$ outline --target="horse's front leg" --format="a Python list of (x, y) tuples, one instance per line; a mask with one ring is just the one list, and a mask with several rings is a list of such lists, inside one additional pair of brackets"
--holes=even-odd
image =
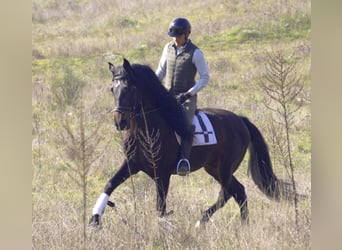
[(160, 217), (163, 217), (173, 212), (166, 213), (166, 199), (168, 192), (170, 180), (170, 175), (167, 176), (159, 177), (158, 176), (155, 180), (157, 191), (157, 201), (156, 208), (158, 212)]
[(108, 201), (111, 194), (117, 187), (132, 175), (137, 173), (138, 171), (134, 168), (129, 168), (128, 162), (125, 160), (119, 169), (111, 179), (109, 180), (104, 189), (104, 192), (100, 195), (95, 204), (92, 210), (92, 216), (89, 222), (91, 225), (98, 226), (100, 225), (100, 216), (103, 214), (106, 204), (112, 204), (112, 203)]

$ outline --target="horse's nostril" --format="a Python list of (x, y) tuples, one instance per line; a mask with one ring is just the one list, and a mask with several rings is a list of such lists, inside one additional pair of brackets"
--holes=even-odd
[(126, 130), (130, 128), (130, 126), (129, 122), (125, 119), (121, 119), (120, 121), (114, 121), (114, 124), (117, 130), (121, 131), (122, 130)]
[(127, 120), (121, 120), (120, 127), (122, 130), (130, 128), (128, 126), (129, 122), (128, 124)]

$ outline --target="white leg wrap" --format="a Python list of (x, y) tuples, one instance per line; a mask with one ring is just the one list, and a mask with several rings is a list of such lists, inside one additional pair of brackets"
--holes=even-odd
[(95, 205), (92, 210), (92, 215), (99, 214), (97, 215), (102, 215), (103, 212), (106, 205), (108, 201), (109, 197), (106, 193), (102, 193), (99, 197), (98, 200), (97, 200)]

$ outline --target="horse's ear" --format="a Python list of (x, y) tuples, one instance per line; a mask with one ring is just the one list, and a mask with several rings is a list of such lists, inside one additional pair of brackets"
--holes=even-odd
[(123, 62), (123, 67), (127, 73), (130, 73), (132, 70), (130, 62), (126, 59), (124, 57)]
[(109, 66), (109, 70), (112, 72), (114, 72), (115, 68), (115, 66), (110, 62), (108, 62)]

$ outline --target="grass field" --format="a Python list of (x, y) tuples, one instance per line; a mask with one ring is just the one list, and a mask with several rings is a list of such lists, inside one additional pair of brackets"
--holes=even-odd
[[(32, 249), (311, 249), (311, 121), (310, 100), (311, 82), (310, 78), (311, 54), (311, 1), (287, 0), (230, 0), (205, 0), (188, 2), (167, 2), (159, 0), (106, 1), (94, 0), (61, 1), (54, 0), (32, 1), (32, 166), (33, 170), (32, 189)], [(201, 170), (186, 178), (172, 176), (168, 200), (168, 210), (175, 210), (168, 218), (158, 218), (155, 209), (155, 184), (141, 172), (115, 190), (110, 199), (116, 203), (115, 209), (107, 207), (102, 220), (103, 226), (101, 230), (86, 229), (86, 242), (84, 236), (83, 210), (85, 205), (88, 218), (95, 202), (107, 182), (123, 160), (119, 134), (114, 128), (110, 111), (113, 107), (113, 99), (109, 91), (111, 77), (107, 64), (108, 60), (120, 65), (124, 56), (133, 63), (149, 64), (155, 70), (165, 42), (169, 41), (166, 32), (170, 21), (177, 16), (186, 16), (193, 25), (191, 40), (204, 51), (211, 77), (210, 84), (200, 93), (198, 106), (223, 108), (246, 116), (258, 126), (264, 135), (270, 150), (275, 172), (279, 178), (289, 179), (289, 175), (278, 152), (269, 124), (273, 117), (264, 104), (267, 97), (258, 84), (265, 74), (265, 51), (280, 50), (297, 62), (296, 69), (301, 78), (303, 91), (299, 97), (302, 106), (295, 114), (290, 132), (291, 146), (293, 150), (294, 172), (298, 192), (307, 195), (306, 199), (300, 200), (298, 206), (299, 222), (296, 228), (294, 207), (292, 203), (281, 202), (277, 203), (266, 198), (247, 175), (247, 156), (235, 175), (245, 187), (248, 198), (250, 214), (250, 226), (241, 226), (238, 206), (231, 200), (213, 216), (211, 221), (204, 227), (196, 230), (195, 225), (202, 210), (206, 209), (215, 202), (219, 191), (219, 186), (214, 179)], [(97, 134), (99, 139), (91, 156), (92, 163), (86, 176), (86, 203), (78, 169), (73, 166), (75, 152), (68, 152), (63, 122), (67, 121), (78, 136), (79, 109), (71, 104), (75, 101), (72, 96), (63, 105), (56, 100), (54, 93), (59, 86), (77, 87), (77, 83), (83, 84), (84, 90), (81, 97), (85, 112), (85, 126), (87, 136), (101, 124)]]

